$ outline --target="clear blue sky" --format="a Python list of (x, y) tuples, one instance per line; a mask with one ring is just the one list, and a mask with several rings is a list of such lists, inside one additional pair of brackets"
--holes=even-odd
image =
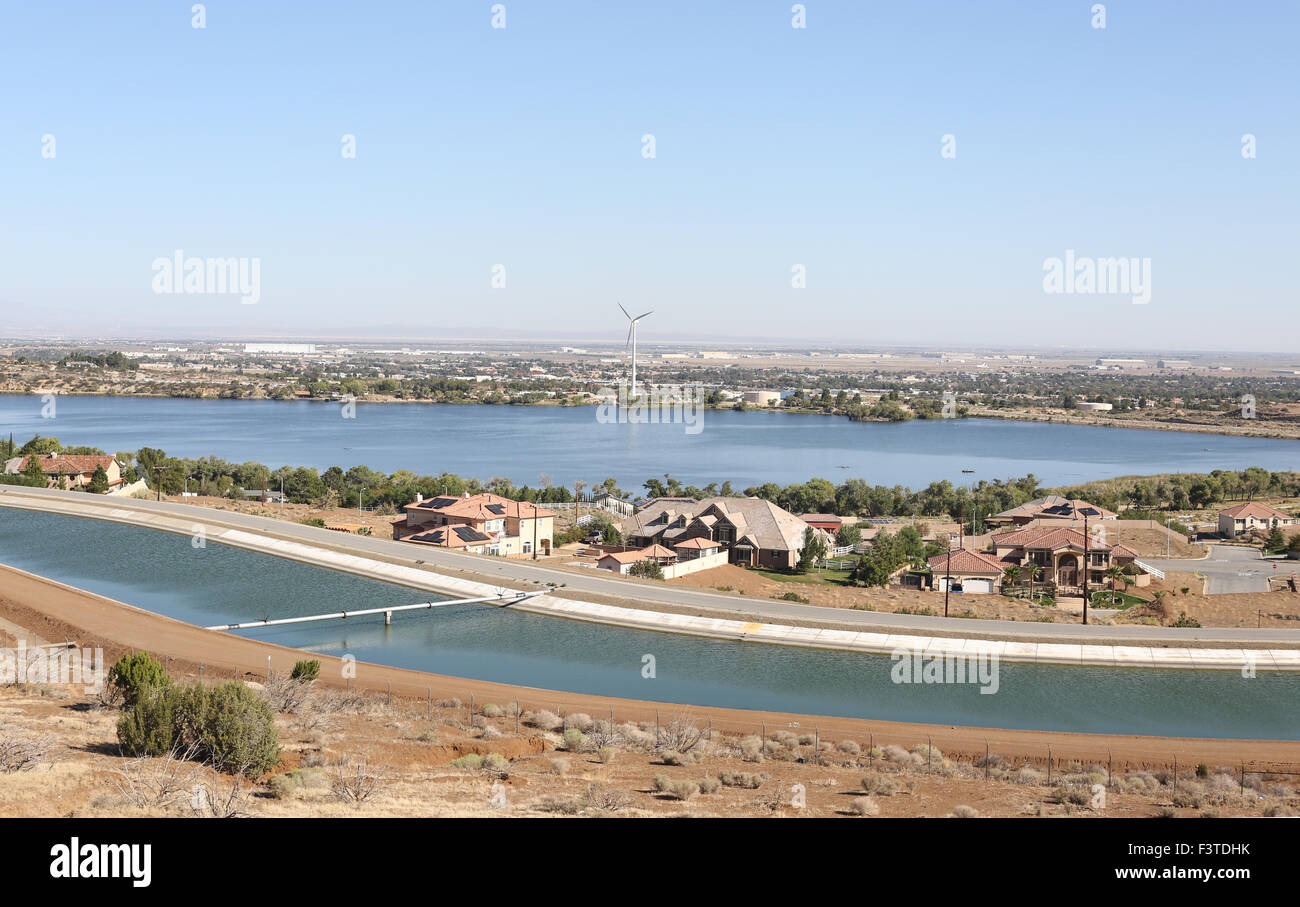
[[(644, 341), (687, 336), (832, 340), (853, 345), (913, 342), (1273, 350), (1294, 348), (1300, 208), (1300, 56), (1295, 50), (1300, 3), (1108, 2), (1106, 29), (1092, 29), (1088, 2), (918, 2), (807, 0), (807, 29), (790, 28), (791, 3), (729, 0), (506, 0), (507, 28), (491, 29), (491, 2), (208, 2), (206, 29), (191, 28), (190, 2), (174, 2), (6, 4), (0, 15), (0, 308), (0, 334), (32, 329), (239, 335), (568, 333), (621, 339), (625, 330), (613, 301), (657, 312), (641, 328)], [(1145, 307), (1118, 296), (1045, 296), (1042, 261), (1070, 249), (1082, 256), (1150, 257), (1153, 295)], [(180, 248), (190, 255), (260, 257), (262, 300), (153, 294), (151, 262)], [(790, 267), (807, 266), (807, 289), (790, 288)], [(1258, 158), (1242, 159), (1242, 134), (1257, 135)], [(489, 287), (493, 264), (506, 265), (506, 289)], [(940, 157), (942, 135), (956, 135), (957, 158)], [(657, 158), (642, 159), (642, 134), (655, 134)], [(343, 134), (356, 135), (356, 159), (340, 156)], [(57, 157), (41, 158), (44, 134), (55, 135)]]

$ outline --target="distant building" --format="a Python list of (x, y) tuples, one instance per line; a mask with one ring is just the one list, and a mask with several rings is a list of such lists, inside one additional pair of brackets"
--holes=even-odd
[(316, 353), (316, 344), (276, 343), (245, 343), (243, 352), (248, 353), (298, 355)]
[(1192, 367), (1192, 363), (1188, 360), (1178, 359), (1160, 359), (1157, 364), (1158, 368), (1165, 369), (1187, 369)]
[(1096, 361), (1096, 366), (1118, 368), (1143, 368), (1147, 367), (1146, 361), (1142, 359), (1099, 358)]
[(781, 392), (761, 390), (759, 391), (748, 391), (744, 392), (743, 397), (744, 402), (748, 404), (764, 407), (777, 404), (781, 399)]
[(1081, 401), (1076, 403), (1076, 408), (1080, 410), (1089, 411), (1111, 411), (1114, 405), (1106, 403)]
[(842, 518), (833, 514), (827, 514), (807, 513), (801, 515), (800, 519), (808, 525), (831, 534), (837, 533), (843, 524)]

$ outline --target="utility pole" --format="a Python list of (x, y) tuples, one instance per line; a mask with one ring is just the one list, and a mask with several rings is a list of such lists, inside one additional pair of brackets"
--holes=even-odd
[(1089, 593), (1088, 584), (1089, 556), (1088, 518), (1085, 512), (1084, 525), (1084, 536), (1083, 575), (1083, 623), (1085, 626), (1088, 622), (1088, 597)]
[(951, 555), (952, 551), (950, 541), (947, 550), (944, 608), (944, 616), (948, 618), (949, 601), (949, 597), (951, 586)]
[(161, 501), (161, 474), (163, 467), (154, 465), (153, 470), (155, 472), (156, 488), (156, 500)]

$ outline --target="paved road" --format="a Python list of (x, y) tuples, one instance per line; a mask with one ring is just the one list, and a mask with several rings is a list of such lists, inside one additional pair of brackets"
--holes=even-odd
[(796, 620), (833, 622), (869, 631), (1012, 639), (1020, 638), (1100, 644), (1121, 640), (1152, 644), (1185, 642), (1191, 640), (1240, 646), (1249, 643), (1267, 646), (1281, 642), (1300, 643), (1300, 630), (1239, 628), (1176, 629), (1147, 626), (1112, 627), (947, 618), (830, 608), (718, 593), (680, 586), (631, 581), (550, 568), (532, 561), (485, 557), (377, 538), (342, 534), (301, 524), (183, 504), (88, 495), (84, 493), (0, 485), (0, 504), (25, 498), (29, 504), (56, 498), (88, 508), (117, 509), (164, 513), (300, 541), (357, 554), (375, 554), (410, 565), (424, 564), (476, 573), (488, 581), (494, 578), (517, 581), (565, 584), (566, 591), (599, 595), (622, 600), (630, 606), (645, 602), (711, 610), (720, 614), (756, 615), (773, 622)]
[(1163, 571), (1198, 572), (1209, 578), (1207, 593), (1214, 594), (1249, 592), (1268, 592), (1268, 576), (1300, 573), (1300, 561), (1265, 559), (1257, 549), (1230, 545), (1212, 545), (1210, 557), (1203, 559), (1164, 559), (1142, 558), (1143, 562)]

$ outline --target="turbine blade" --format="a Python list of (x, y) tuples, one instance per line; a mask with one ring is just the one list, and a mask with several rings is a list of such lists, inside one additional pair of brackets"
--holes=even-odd
[(652, 311), (648, 311), (636, 317), (633, 321), (638, 321), (643, 318), (653, 313), (653, 309)]
[(635, 323), (634, 321), (630, 323), (628, 334), (625, 344), (625, 349), (630, 348), (632, 340), (633, 333), (635, 329)]
[(617, 303), (619, 307), (628, 318), (631, 319), (630, 313), (624, 308), (621, 303)]

